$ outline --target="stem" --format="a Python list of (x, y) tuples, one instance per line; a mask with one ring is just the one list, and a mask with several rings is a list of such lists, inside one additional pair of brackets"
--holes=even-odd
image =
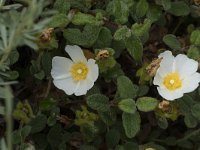
[(181, 17), (178, 23), (174, 29), (172, 33), (173, 34), (175, 34), (178, 29), (183, 22), (185, 20), (182, 18)]
[(24, 123), (20, 122), (20, 130), (19, 128), (20, 132), (20, 140), (21, 142), (19, 146), (19, 150), (22, 150), (22, 146), (21, 148), (23, 142), (22, 131), (23, 124)]
[[(177, 140), (176, 143), (183, 142), (187, 140), (193, 136), (198, 135), (196, 134), (200, 134), (200, 128), (196, 130), (195, 130), (181, 139)], [(166, 142), (162, 139), (153, 139), (153, 141), (163, 143), (164, 143)]]
[(5, 118), (6, 120), (6, 134), (7, 144), (8, 150), (13, 150), (12, 141), (12, 130), (13, 126), (12, 117), (12, 105), (13, 107), (12, 98), (12, 94), (9, 86), (5, 86), (5, 91), (6, 89), (5, 93), (6, 99), (5, 98), (6, 108)]
[(195, 130), (189, 134), (184, 137), (184, 138), (177, 140), (177, 142), (182, 142), (190, 138), (191, 137), (196, 135), (200, 133), (200, 128), (196, 130)]
[(51, 87), (52, 80), (50, 79), (49, 78), (47, 89), (44, 96), (46, 99), (48, 97)]

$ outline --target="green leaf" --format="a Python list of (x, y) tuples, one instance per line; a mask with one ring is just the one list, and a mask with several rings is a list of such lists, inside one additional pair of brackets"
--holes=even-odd
[(138, 18), (139, 16), (139, 18), (144, 16), (148, 10), (148, 8), (149, 6), (147, 1), (145, 0), (141, 0), (139, 1), (138, 2), (136, 8), (136, 14)]
[(136, 96), (137, 90), (138, 90), (136, 86), (134, 86), (132, 82), (128, 77), (124, 76), (121, 76), (117, 78), (117, 84), (118, 90), (120, 97), (120, 98), (124, 99), (129, 98), (135, 98)]
[(181, 113), (186, 116), (187, 115), (191, 115), (191, 110), (192, 106), (196, 103), (195, 102), (192, 97), (186, 94), (184, 94), (184, 96), (177, 101), (177, 105), (178, 103), (180, 113)]
[(111, 45), (112, 39), (112, 35), (111, 31), (107, 28), (106, 27), (102, 27), (101, 31), (100, 32), (97, 40), (94, 44), (94, 48), (104, 48), (112, 46)]
[(118, 130), (114, 129), (112, 129), (108, 131), (105, 138), (106, 138), (106, 143), (109, 148), (111, 148), (117, 145), (120, 139), (120, 135)]
[(109, 102), (109, 98), (104, 95), (100, 94), (93, 94), (95, 95), (91, 95), (87, 97), (87, 102), (88, 106), (95, 110), (99, 111), (100, 112), (105, 112), (110, 110)]
[(168, 34), (164, 36), (163, 39), (164, 43), (170, 47), (172, 49), (176, 50), (180, 50), (181, 48), (181, 46), (175, 35), (171, 34)]
[(161, 3), (165, 11), (166, 10), (167, 10), (171, 8), (171, 0), (161, 0)]
[(52, 62), (52, 58), (49, 52), (45, 52), (42, 56), (41, 61), (42, 67), (46, 76), (50, 76), (51, 68), (52, 68), (51, 64)]
[(38, 73), (34, 74), (34, 77), (40, 80), (42, 80), (45, 76), (45, 74), (43, 70), (39, 71)]
[(101, 27), (97, 26), (90, 25), (86, 25), (83, 30), (82, 32), (78, 29), (74, 28), (73, 30), (73, 28), (69, 28), (64, 31), (64, 36), (70, 43), (78, 45), (85, 47), (90, 47), (95, 43), (98, 38), (99, 34), (101, 30)]
[(22, 128), (18, 130), (15, 130), (12, 135), (13, 140), (13, 144), (18, 144), (22, 141), (20, 140), (25, 140), (26, 137), (30, 134), (31, 130), (31, 126), (27, 125)]
[(57, 120), (57, 116), (60, 116), (60, 108), (55, 106), (51, 109), (51, 110), (50, 114), (47, 120), (47, 122), (48, 126), (52, 126), (56, 124)]
[(192, 115), (199, 120), (200, 120), (200, 104), (198, 103), (194, 105), (193, 105), (191, 109)]
[(148, 93), (149, 89), (150, 88), (146, 85), (140, 85), (139, 88), (137, 95), (140, 97), (146, 95)]
[(50, 99), (45, 99), (40, 101), (39, 103), (39, 107), (41, 111), (49, 111), (54, 107), (56, 106), (56, 101), (52, 98), (48, 98)]
[(105, 59), (103, 59), (97, 60), (96, 64), (97, 63), (99, 67), (99, 69), (101, 73), (106, 72), (115, 66), (116, 62), (116, 60), (111, 56)]
[(136, 135), (140, 130), (141, 119), (139, 114), (140, 113), (136, 112), (133, 114), (129, 114), (124, 112), (122, 115), (123, 126), (125, 130), (125, 133), (128, 138), (132, 138), (136, 136)]
[(57, 11), (58, 9), (59, 14), (60, 13), (66, 14), (70, 9), (70, 2), (69, 2), (65, 0), (56, 0), (55, 4), (54, 2), (54, 7)]
[(125, 112), (128, 113), (133, 113), (131, 114), (135, 113), (136, 109), (135, 101), (132, 99), (125, 99), (121, 100), (118, 104), (119, 109), (120, 109)]
[(190, 58), (195, 59), (197, 60), (200, 56), (200, 48), (197, 47), (192, 45), (192, 47), (191, 45), (187, 52), (187, 56)]
[(19, 52), (16, 50), (12, 50), (9, 56), (9, 59), (10, 63), (9, 61), (10, 65), (16, 64), (15, 63), (18, 61), (19, 57)]
[(125, 40), (125, 39), (130, 37), (131, 35), (131, 31), (128, 27), (127, 29), (127, 26), (123, 26), (117, 30), (114, 35), (114, 39), (118, 41), (121, 40)]
[(109, 1), (111, 2), (107, 5), (107, 9), (106, 9), (109, 14), (114, 16), (116, 21), (117, 22), (123, 24), (127, 22), (128, 21), (129, 11), (129, 5), (123, 1), (121, 0), (112, 0), (114, 1)]
[(39, 116), (35, 116), (37, 117), (32, 120), (31, 121), (29, 124), (32, 128), (31, 127), (31, 132), (32, 134), (35, 133), (42, 131), (46, 126), (47, 119), (45, 115), (37, 115)]
[(102, 120), (105, 124), (109, 126), (113, 125), (116, 121), (117, 116), (114, 110), (112, 109), (109, 111), (103, 112), (99, 112), (99, 115)]
[(134, 36), (132, 36), (127, 39), (125, 44), (128, 51), (131, 56), (137, 61), (141, 61), (143, 54), (143, 47), (142, 43), (140, 39)]
[(56, 125), (52, 127), (49, 131), (48, 135), (47, 136), (47, 140), (51, 146), (53, 148), (51, 149), (56, 149), (60, 144), (62, 141), (62, 130), (63, 130), (60, 124), (56, 124)]
[(163, 6), (164, 10), (167, 10), (171, 8), (171, 0), (156, 0), (156, 4), (161, 5)]
[(148, 33), (151, 26), (151, 21), (149, 19), (145, 19), (143, 24), (139, 23), (140, 24), (137, 23), (133, 24), (131, 28), (131, 29), (133, 32), (133, 34), (139, 37), (141, 37), (147, 33)]
[(151, 20), (152, 23), (158, 21), (161, 17), (162, 13), (162, 9), (156, 5), (150, 5), (150, 6), (147, 13), (147, 17), (150, 21)]
[(122, 70), (120, 65), (117, 63), (116, 64), (116, 65), (108, 70), (107, 71), (105, 75), (106, 80), (109, 81), (110, 81), (117, 78), (122, 75), (124, 75), (124, 74), (123, 70)]
[(195, 117), (194, 118), (191, 114), (187, 114), (186, 116), (185, 114), (184, 121), (185, 123), (188, 128), (195, 128), (196, 127), (198, 123)]
[(200, 30), (194, 30), (191, 35), (190, 40), (191, 44), (192, 44), (200, 46)]
[(148, 97), (140, 97), (142, 98), (138, 98), (137, 102), (136, 100), (136, 105), (139, 110), (145, 112), (151, 111), (155, 109), (156, 108), (158, 104), (158, 100), (154, 98)]
[(64, 27), (65, 25), (69, 23), (69, 21), (66, 15), (64, 14), (56, 14), (58, 15), (54, 15), (48, 26), (51, 27), (55, 28), (56, 27)]
[(93, 16), (92, 15), (79, 12), (77, 13), (73, 16), (72, 23), (76, 25), (83, 25), (87, 24), (96, 25), (101, 25), (105, 22), (103, 22), (103, 17), (99, 18), (98, 19)]
[(12, 144), (19, 144), (21, 140), (20, 132), (17, 130), (16, 130), (12, 133), (12, 137), (13, 141), (12, 139)]
[(22, 138), (25, 140), (26, 137), (30, 134), (31, 130), (31, 126), (27, 125), (25, 126), (21, 129), (21, 133), (20, 133)]
[(98, 131), (99, 131), (97, 127), (93, 125), (84, 125), (83, 127), (82, 125), (80, 130), (84, 137), (88, 142), (91, 142), (93, 139), (94, 141), (94, 139), (97, 135)]
[(147, 73), (146, 68), (148, 65), (147, 63), (144, 63), (141, 68), (138, 69), (136, 73), (136, 77), (139, 77), (139, 84), (142, 84), (140, 85), (147, 83), (145, 82), (149, 82), (150, 81), (152, 77)]
[(168, 122), (166, 118), (164, 117), (158, 117), (157, 119), (157, 123), (159, 127), (163, 129), (167, 129), (168, 125)]
[(9, 76), (6, 78), (9, 80), (14, 80), (18, 78), (19, 77), (19, 73), (16, 71), (9, 71), (5, 73), (8, 73)]
[(86, 95), (87, 97), (94, 94), (100, 94), (100, 90), (98, 86), (94, 85), (90, 90), (89, 89)]
[(190, 9), (188, 5), (183, 1), (178, 1), (174, 2), (171, 2), (171, 7), (168, 11), (172, 14), (176, 16), (185, 16), (189, 14), (190, 13)]

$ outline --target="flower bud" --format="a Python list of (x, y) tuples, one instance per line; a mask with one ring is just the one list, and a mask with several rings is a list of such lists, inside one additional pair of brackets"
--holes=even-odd
[(53, 31), (54, 31), (54, 28), (49, 28), (45, 30), (40, 34), (40, 36), (39, 37), (42, 43), (43, 42), (47, 42), (51, 40), (51, 36)]
[(158, 59), (154, 59), (146, 68), (146, 70), (150, 77), (151, 75), (151, 77), (155, 76), (155, 75), (157, 71), (160, 66), (160, 61), (161, 63), (162, 58), (156, 58)]
[(98, 60), (104, 59), (109, 57), (110, 55), (109, 51), (105, 49), (101, 49), (103, 50), (99, 50), (99, 52), (97, 54), (95, 59)]

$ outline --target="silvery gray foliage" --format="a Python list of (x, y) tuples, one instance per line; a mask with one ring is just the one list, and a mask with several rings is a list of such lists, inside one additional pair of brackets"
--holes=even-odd
[(18, 83), (15, 81), (6, 81), (5, 78), (11, 75), (7, 72), (12, 70), (10, 70), (10, 65), (12, 65), (18, 60), (19, 56), (18, 52), (16, 50), (17, 47), (26, 45), (35, 50), (39, 50), (36, 42), (38, 34), (45, 29), (47, 25), (50, 21), (52, 12), (44, 11), (44, 7), (48, 5), (48, 3), (42, 0), (25, 0), (19, 1), (20, 3), (13, 4), (9, 5), (3, 5), (7, 2), (4, 0), (0, 0), (0, 114), (5, 115), (7, 128), (6, 144), (4, 139), (1, 139), (1, 147), (0, 149), (5, 150), (12, 150), (12, 142), (11, 138), (12, 130), (12, 109), (13, 105), (12, 98), (12, 93), (9, 87), (9, 85)]

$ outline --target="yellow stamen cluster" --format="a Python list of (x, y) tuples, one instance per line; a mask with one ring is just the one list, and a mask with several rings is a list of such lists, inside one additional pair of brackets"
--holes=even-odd
[(73, 64), (70, 70), (70, 72), (74, 80), (78, 81), (81, 80), (85, 80), (87, 76), (88, 72), (88, 66), (87, 68), (86, 64), (82, 63), (77, 63)]
[(179, 74), (180, 73), (174, 72), (172, 73), (171, 73), (165, 76), (163, 82), (163, 83), (167, 89), (173, 91), (181, 87), (182, 85), (182, 81)]

